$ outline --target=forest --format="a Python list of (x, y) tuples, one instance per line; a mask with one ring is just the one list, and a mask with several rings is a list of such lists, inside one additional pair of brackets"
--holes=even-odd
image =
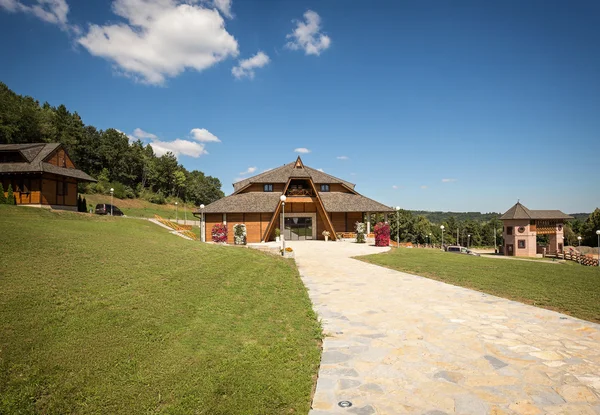
[(53, 107), (47, 103), (41, 104), (32, 97), (18, 95), (0, 81), (0, 144), (14, 144), (48, 142), (61, 142), (76, 166), (98, 180), (95, 184), (82, 185), (79, 192), (90, 193), (107, 193), (112, 186), (114, 195), (119, 198), (133, 198), (138, 197), (160, 204), (173, 199), (179, 200), (197, 205), (210, 203), (224, 196), (219, 178), (208, 176), (197, 170), (189, 171), (179, 164), (175, 155), (170, 152), (158, 157), (150, 146), (139, 140), (130, 143), (127, 135), (113, 128), (102, 130), (84, 123), (77, 112), (71, 112), (63, 105)]

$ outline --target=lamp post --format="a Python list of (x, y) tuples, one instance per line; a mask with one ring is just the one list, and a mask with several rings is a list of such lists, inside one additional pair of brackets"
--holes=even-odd
[(470, 236), (472, 235), (468, 234), (468, 237), (467, 248), (471, 247), (470, 246)]
[(494, 243), (495, 251), (494, 249), (495, 253), (494, 251), (495, 255), (498, 251), (497, 251), (496, 230), (496, 225), (494, 222)]
[(581, 244), (582, 237), (580, 236), (577, 237), (578, 241), (578, 245), (580, 248)]
[(429, 233), (429, 245), (432, 245), (432, 233)]
[(578, 239), (578, 243), (579, 251), (578, 253), (579, 263), (581, 263), (581, 253), (580, 249), (581, 245), (581, 241), (582, 237), (580, 236), (578, 236), (577, 239)]
[(200, 233), (200, 240), (201, 242), (205, 242), (205, 238), (204, 219), (204, 211), (205, 205), (203, 204), (200, 205), (201, 213)]
[(282, 205), (282, 224), (281, 224), (283, 233), (282, 231), (281, 235), (282, 245), (283, 250), (282, 255), (284, 255), (285, 251), (285, 206), (286, 196), (281, 194), (280, 198)]
[(444, 247), (443, 249), (444, 241), (444, 229), (445, 229), (444, 225), (441, 225), (440, 228), (442, 233), (441, 248), (443, 251)]
[(397, 241), (396, 239), (397, 244), (397, 248), (399, 248), (399, 213), (400, 207), (398, 206), (396, 206), (396, 213), (397, 231)]
[(110, 188), (111, 200), (111, 216), (113, 216), (113, 200), (114, 188)]
[(597, 230), (596, 233), (598, 237), (598, 265), (600, 268), (600, 230)]
[(176, 224), (178, 221), (178, 202), (175, 202), (176, 210)]

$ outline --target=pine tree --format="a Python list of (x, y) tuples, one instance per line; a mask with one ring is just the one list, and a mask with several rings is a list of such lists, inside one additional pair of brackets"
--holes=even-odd
[(0, 204), (6, 204), (7, 202), (6, 195), (5, 197), (3, 186), (1, 182), (0, 183)]
[(83, 201), (81, 195), (78, 195), (77, 202), (77, 211), (80, 212), (84, 212), (84, 210), (82, 208), (82, 203)]
[(12, 186), (13, 185), (9, 184), (7, 192), (7, 199), (6, 204), (13, 205), (17, 204), (16, 203), (16, 199), (13, 192)]
[(82, 204), (84, 214), (85, 213), (87, 212), (87, 201), (85, 197), (84, 196)]

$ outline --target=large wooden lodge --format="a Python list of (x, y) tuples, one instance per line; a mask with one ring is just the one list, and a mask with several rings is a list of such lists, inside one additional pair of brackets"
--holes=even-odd
[(77, 211), (77, 192), (78, 182), (95, 182), (96, 180), (82, 171), (77, 169), (65, 150), (60, 143), (33, 143), (31, 144), (6, 144), (0, 145), (0, 181), (6, 194), (10, 184), (13, 190), (17, 205), (24, 205)]
[[(370, 213), (388, 215), (393, 209), (359, 194), (355, 189), (355, 185), (351, 183), (304, 165), (299, 156), (296, 161), (233, 184), (234, 190), (233, 194), (207, 205), (204, 209), (193, 212), (198, 218), (204, 213), (203, 233), (209, 241), (213, 226), (218, 223), (226, 224), (228, 231), (228, 243), (233, 243), (234, 239), (233, 225), (245, 223), (247, 231), (247, 242), (252, 243), (275, 240), (275, 228), (279, 229), (286, 240), (311, 240), (324, 239), (323, 231), (328, 231), (331, 239), (335, 240), (337, 234), (350, 233), (354, 232), (356, 222), (362, 222), (366, 219), (368, 229)], [(280, 200), (281, 194), (286, 196), (285, 203)]]

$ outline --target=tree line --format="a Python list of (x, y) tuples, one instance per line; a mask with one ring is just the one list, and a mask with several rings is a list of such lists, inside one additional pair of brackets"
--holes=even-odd
[(116, 197), (124, 198), (142, 197), (156, 203), (165, 203), (166, 198), (175, 198), (193, 203), (197, 205), (210, 203), (224, 196), (219, 179), (205, 174), (197, 170), (189, 171), (179, 164), (174, 154), (169, 152), (159, 157), (154, 152), (151, 146), (139, 140), (130, 143), (127, 135), (113, 128), (101, 130), (91, 125), (85, 125), (77, 112), (71, 112), (63, 105), (54, 107), (47, 103), (41, 104), (32, 97), (18, 95), (0, 81), (0, 144), (44, 143), (57, 142), (62, 144), (77, 167), (98, 180), (97, 184), (88, 185), (78, 190), (96, 193), (107, 193), (112, 186)]

